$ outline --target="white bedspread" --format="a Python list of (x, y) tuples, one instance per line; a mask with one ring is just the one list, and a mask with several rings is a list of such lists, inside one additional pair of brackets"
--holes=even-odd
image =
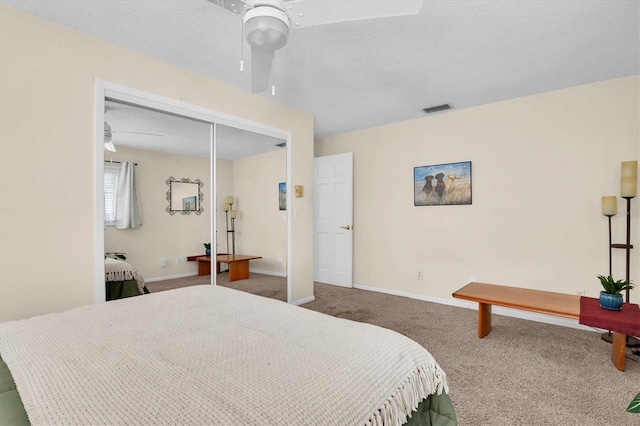
[(217, 286), (202, 285), (78, 308), (66, 312), (0, 324), (0, 354), (9, 367), (32, 424), (126, 424), (277, 425), (400, 425), (424, 397), (447, 390), (445, 374), (426, 350), (415, 342), (395, 332), (374, 326), (336, 318), (281, 302)]

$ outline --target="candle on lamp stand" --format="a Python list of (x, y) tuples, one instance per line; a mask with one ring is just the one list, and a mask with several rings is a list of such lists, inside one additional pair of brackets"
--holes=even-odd
[(621, 177), (637, 177), (637, 161), (626, 161), (621, 163)]
[(615, 196), (603, 196), (602, 199), (602, 214), (606, 216), (612, 216), (617, 214), (617, 197)]
[(637, 177), (622, 177), (620, 181), (620, 196), (623, 198), (633, 198), (637, 196)]
[(228, 212), (230, 208), (229, 204), (228, 203), (224, 203), (224, 206), (223, 207), (225, 212)]
[(234, 197), (232, 196), (228, 196), (227, 199), (228, 199), (228, 203), (231, 205), (233, 205), (234, 201)]

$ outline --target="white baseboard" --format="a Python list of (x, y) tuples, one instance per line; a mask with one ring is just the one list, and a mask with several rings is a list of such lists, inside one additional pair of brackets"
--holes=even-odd
[[(579, 324), (576, 320), (531, 312), (497, 306), (492, 306), (492, 313), (500, 315), (534, 321), (589, 331), (595, 331), (599, 332), (604, 331)], [(478, 310), (478, 303), (469, 301), (445, 299), (388, 289), (357, 284), (352, 287), (359, 289), (415, 299), (435, 303), (457, 307)]]
[(311, 296), (301, 299), (291, 302), (292, 304), (296, 305), (300, 305), (312, 302), (315, 300), (315, 296), (311, 295), (313, 296)]
[(190, 272), (188, 273), (178, 274), (160, 277), (148, 278), (144, 278), (145, 282), (153, 282), (171, 279), (173, 279), (182, 278), (199, 275), (198, 274), (197, 272)]
[(287, 277), (286, 273), (282, 272), (276, 272), (267, 270), (257, 269), (250, 268), (250, 273), (256, 273), (266, 275), (282, 277)]

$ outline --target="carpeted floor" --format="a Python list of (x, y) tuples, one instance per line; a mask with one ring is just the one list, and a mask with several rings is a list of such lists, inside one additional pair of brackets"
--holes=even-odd
[[(485, 339), (477, 339), (477, 311), (366, 291), (316, 283), (314, 289), (316, 300), (302, 307), (339, 317), (369, 323), (394, 330), (417, 341), (430, 351), (447, 374), (451, 396), (461, 425), (575, 425), (585, 426), (622, 425), (640, 425), (640, 414), (625, 413), (625, 409), (636, 393), (640, 392), (640, 357), (628, 351), (625, 373), (616, 370), (611, 361), (611, 345), (601, 340), (598, 333), (557, 326), (497, 315), (493, 315), (493, 330)], [(218, 275), (218, 284), (280, 300), (286, 301), (286, 282), (284, 278), (252, 274), (251, 279), (227, 283), (227, 274)], [(209, 276), (148, 283), (151, 292), (192, 285), (209, 284)]]

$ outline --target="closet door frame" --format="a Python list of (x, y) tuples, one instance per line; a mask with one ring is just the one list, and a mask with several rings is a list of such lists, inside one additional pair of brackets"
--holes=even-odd
[[(279, 139), (286, 141), (286, 188), (292, 188), (291, 177), (291, 132), (221, 112), (135, 89), (100, 80), (94, 80), (96, 92), (95, 99), (95, 127), (94, 142), (96, 151), (95, 160), (95, 262), (95, 303), (105, 302), (104, 237), (104, 178), (103, 174), (104, 162), (104, 138), (105, 100), (107, 99), (152, 109), (209, 123), (212, 127), (210, 141), (211, 145), (210, 166), (211, 191), (209, 195), (209, 210), (211, 214), (211, 235), (212, 247), (216, 247), (216, 179), (215, 166), (217, 157), (216, 152), (217, 141), (215, 127), (219, 124)], [(287, 235), (286, 239), (287, 249), (287, 301), (292, 304), (291, 255), (291, 197), (287, 197)], [(212, 273), (212, 284), (216, 285), (216, 276)]]

